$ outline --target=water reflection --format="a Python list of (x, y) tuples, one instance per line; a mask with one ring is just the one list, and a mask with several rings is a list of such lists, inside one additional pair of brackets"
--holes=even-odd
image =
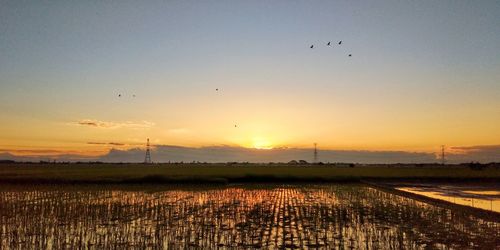
[(358, 249), (485, 248), (493, 249), (500, 244), (499, 223), (489, 222), (469, 216), (463, 216), (452, 211), (362, 186), (344, 185), (324, 185), (320, 186), (278, 186), (270, 187), (246, 186), (215, 189), (167, 190), (154, 192), (115, 190), (95, 190), (82, 188), (78, 191), (50, 189), (42, 190), (13, 190), (0, 192), (0, 249), (90, 248), (95, 249), (108, 248), (173, 249), (201, 247), (226, 249), (239, 247), (252, 248), (323, 248)]
[(490, 190), (485, 187), (478, 190), (469, 190), (470, 187), (465, 186), (447, 185), (433, 185), (429, 184), (427, 185), (409, 186), (395, 187), (396, 189), (420, 195), (453, 203), (496, 212), (500, 214), (500, 191), (496, 190)]

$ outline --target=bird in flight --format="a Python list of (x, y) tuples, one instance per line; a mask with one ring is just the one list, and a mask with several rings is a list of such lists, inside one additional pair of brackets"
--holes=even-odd
[(214, 90), (218, 91), (220, 89), (217, 88)]
[(352, 57), (352, 54), (347, 55), (350, 57)]
[(327, 46), (331, 46), (331, 42), (329, 41), (327, 44)]
[(135, 98), (136, 96), (134, 93), (133, 97)]
[(234, 125), (235, 129), (237, 126), (238, 125)]
[(119, 94), (118, 97), (121, 97), (121, 94)]
[(313, 49), (314, 47), (314, 45), (311, 45), (310, 48)]
[(338, 43), (340, 46), (342, 44), (342, 40), (341, 39)]

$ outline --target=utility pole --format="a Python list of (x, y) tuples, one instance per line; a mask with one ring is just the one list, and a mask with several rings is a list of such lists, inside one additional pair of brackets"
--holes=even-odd
[(317, 147), (317, 143), (314, 143), (314, 158), (313, 163), (318, 163), (318, 154)]
[(445, 145), (441, 145), (441, 164), (444, 165), (445, 165)]
[(147, 139), (146, 152), (145, 159), (144, 163), (146, 164), (150, 164), (152, 163), (151, 158), (150, 149), (149, 138)]

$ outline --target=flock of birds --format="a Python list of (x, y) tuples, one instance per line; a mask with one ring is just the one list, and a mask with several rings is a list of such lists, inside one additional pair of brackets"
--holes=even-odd
[[(122, 94), (118, 94), (118, 96), (120, 99), (123, 95)], [(134, 98), (137, 96), (134, 94), (131, 96)]]
[[(331, 41), (330, 41), (325, 45), (328, 46), (332, 46)], [(314, 44), (312, 44), (311, 46), (310, 44), (310, 49), (313, 49), (314, 48)], [(338, 45), (341, 45), (342, 44), (342, 40), (341, 39), (338, 43)], [(352, 57), (352, 54), (348, 54), (349, 57)]]
[[(332, 46), (331, 41), (330, 41), (325, 45), (328, 46)], [(342, 41), (341, 39), (338, 43), (338, 45), (342, 45)], [(313, 44), (308, 48), (312, 49), (314, 48), (314, 44)], [(120, 99), (123, 95), (122, 94), (118, 94), (118, 96)], [(216, 88), (215, 91), (218, 92), (219, 90), (219, 88)], [(132, 97), (135, 98), (136, 96), (137, 95), (133, 94)], [(234, 127), (237, 128), (238, 126), (239, 125), (235, 124)], [(348, 54), (349, 57), (352, 57), (352, 54)]]

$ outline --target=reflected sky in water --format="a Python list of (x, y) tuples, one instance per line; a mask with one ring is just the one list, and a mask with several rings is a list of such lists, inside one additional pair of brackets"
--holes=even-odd
[(29, 188), (9, 187), (0, 192), (0, 249), (19, 248), (34, 248), (38, 249), (55, 248), (89, 248), (93, 249), (110, 248), (131, 248), (174, 249), (197, 247), (226, 249), (239, 247), (286, 248), (376, 249), (471, 248), (483, 248), (492, 249), (500, 244), (499, 223), (485, 221), (471, 216), (466, 216), (449, 210), (359, 185), (272, 186), (266, 185), (246, 185), (217, 188), (213, 187), (168, 187), (164, 189), (149, 190), (141, 187), (130, 189), (75, 187), (60, 189), (56, 187)]
[(420, 195), (453, 203), (496, 212), (500, 213), (500, 192), (497, 187), (491, 187), (487, 186), (483, 187), (476, 187), (453, 185), (429, 185), (407, 186), (397, 187), (398, 190), (404, 191)]

